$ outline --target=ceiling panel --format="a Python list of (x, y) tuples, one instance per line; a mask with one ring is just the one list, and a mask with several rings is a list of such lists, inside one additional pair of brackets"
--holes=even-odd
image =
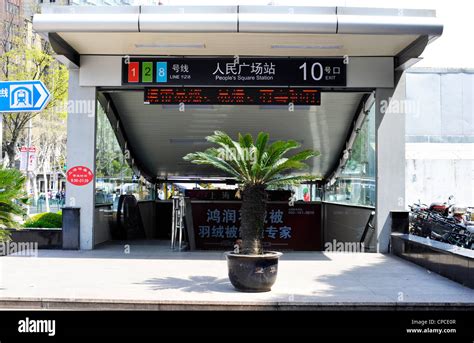
[(134, 157), (148, 170), (160, 177), (171, 176), (222, 176), (212, 168), (190, 164), (181, 159), (187, 153), (205, 149), (210, 146), (205, 141), (205, 137), (215, 130), (222, 130), (234, 137), (240, 132), (256, 135), (260, 131), (270, 132), (270, 140), (287, 139), (294, 139), (301, 142), (304, 148), (318, 149), (322, 155), (310, 162), (311, 172), (323, 176), (327, 175), (339, 157), (354, 115), (363, 93), (333, 92), (323, 92), (321, 97), (322, 105), (299, 107), (293, 112), (289, 112), (286, 106), (228, 106), (208, 106), (204, 105), (194, 106), (186, 106), (185, 112), (180, 112), (175, 105), (144, 105), (143, 100), (143, 91), (118, 91), (110, 94), (125, 128)]
[(296, 34), (236, 33), (153, 33), (139, 32), (133, 33), (121, 32), (60, 32), (59, 35), (80, 54), (117, 55), (214, 55), (269, 56), (381, 56), (395, 56), (419, 37), (417, 35), (373, 35), (351, 34)]

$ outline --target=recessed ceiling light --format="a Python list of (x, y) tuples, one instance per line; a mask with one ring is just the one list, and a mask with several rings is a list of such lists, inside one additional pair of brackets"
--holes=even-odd
[[(262, 110), (279, 110), (288, 111), (288, 104), (282, 104), (280, 105), (259, 105), (259, 109)], [(310, 109), (314, 106), (308, 105), (294, 105), (295, 109), (300, 110), (298, 111), (308, 110), (312, 110)]]
[[(186, 109), (201, 110), (210, 110), (214, 109), (214, 105), (202, 104), (186, 104), (184, 105)], [(165, 104), (161, 105), (162, 109), (169, 110), (178, 110), (182, 107), (181, 106), (180, 104)], [(197, 113), (197, 115), (204, 115), (201, 113)], [(196, 113), (192, 113), (193, 116)]]
[(203, 43), (153, 43), (151, 44), (135, 44), (136, 49), (137, 48), (194, 48), (198, 49), (205, 48), (205, 44)]
[(270, 46), (273, 49), (330, 49), (340, 49), (344, 46), (340, 44), (322, 45), (304, 45), (284, 44), (274, 44)]

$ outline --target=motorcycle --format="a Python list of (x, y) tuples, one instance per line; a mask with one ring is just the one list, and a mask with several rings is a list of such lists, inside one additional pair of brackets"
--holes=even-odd
[(466, 220), (467, 208), (456, 207), (454, 203), (454, 197), (450, 195), (448, 202), (440, 203), (433, 203), (429, 206), (420, 203), (410, 206), (410, 233), (418, 236), (425, 237), (458, 246), (470, 249), (474, 249), (474, 226), (471, 221)]

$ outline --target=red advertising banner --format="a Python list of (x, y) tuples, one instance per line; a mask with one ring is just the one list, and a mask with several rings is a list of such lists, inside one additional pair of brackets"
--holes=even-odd
[[(284, 250), (317, 251), (322, 249), (321, 240), (321, 205), (317, 203), (295, 203), (293, 207), (285, 203), (276, 203), (268, 202), (263, 237), (263, 242), (265, 250)], [(231, 249), (239, 235), (241, 202), (204, 202), (202, 203), (192, 203), (193, 223), (197, 249), (210, 250)]]
[(67, 174), (67, 181), (74, 185), (78, 186), (82, 186), (86, 185), (92, 181), (94, 177), (93, 173), (92, 172), (88, 167), (82, 166), (76, 166), (69, 169), (66, 174)]

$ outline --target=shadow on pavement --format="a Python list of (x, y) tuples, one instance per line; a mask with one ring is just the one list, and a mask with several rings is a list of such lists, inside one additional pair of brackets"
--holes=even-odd
[(189, 278), (181, 278), (173, 277), (155, 278), (149, 279), (140, 284), (148, 285), (153, 290), (157, 290), (174, 289), (186, 292), (190, 292), (205, 293), (214, 292), (233, 293), (235, 290), (227, 278), (219, 278), (211, 276), (192, 276)]

